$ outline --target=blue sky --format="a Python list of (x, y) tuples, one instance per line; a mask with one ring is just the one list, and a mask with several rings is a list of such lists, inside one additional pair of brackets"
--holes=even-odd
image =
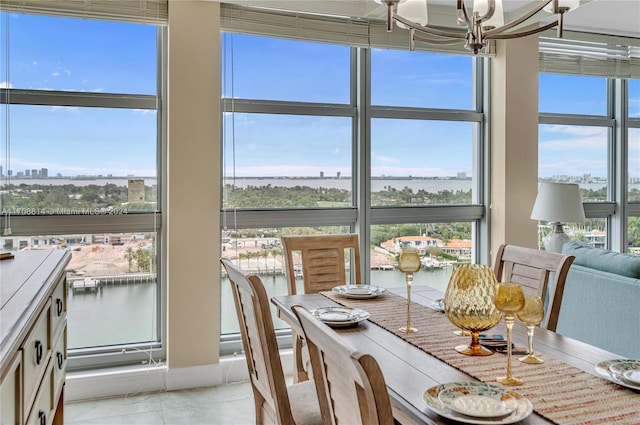
[[(0, 87), (89, 92), (154, 94), (156, 90), (156, 32), (154, 26), (0, 13), (2, 63), (6, 64), (8, 43), (8, 64), (0, 68)], [(137, 110), (13, 105), (7, 114), (6, 106), (1, 107), (3, 126), (10, 115), (11, 167), (15, 173), (27, 169), (49, 168), (49, 175), (101, 174), (151, 176), (156, 174), (156, 112)], [(223, 54), (230, 58), (233, 51), (233, 73), (229, 59), (223, 76), (224, 92), (235, 97), (349, 104), (349, 51), (348, 47), (236, 35), (223, 43)], [(227, 132), (228, 141), (235, 137), (236, 157), (226, 156), (226, 170), (235, 165), (238, 176), (299, 175), (317, 176), (321, 171), (328, 175), (351, 175), (351, 122), (347, 118), (274, 115), (235, 114), (235, 133)], [(451, 176), (463, 171), (470, 175), (473, 126), (469, 123), (407, 120), (373, 119), (372, 124), (372, 175)], [(382, 105), (461, 109), (472, 109), (472, 91), (471, 58), (373, 49), (372, 54), (372, 104)], [(540, 174), (544, 177), (560, 174), (605, 176), (607, 131), (601, 128), (546, 125), (540, 128)], [(541, 111), (604, 115), (606, 111), (606, 81), (602, 78), (577, 78), (545, 74), (540, 77)], [(631, 175), (640, 176), (640, 131), (632, 130)], [(640, 118), (640, 81), (631, 81), (630, 115)], [(6, 169), (3, 143), (2, 166)]]
[[(51, 18), (39, 16), (15, 14), (0, 14), (2, 65), (0, 72), (1, 87), (88, 92), (156, 94), (156, 28), (152, 26), (66, 18)], [(49, 175), (125, 175), (156, 176), (156, 112), (147, 110), (12, 105), (9, 110), (10, 118), (11, 156), (10, 168), (16, 173), (28, 169), (49, 168)], [(4, 173), (8, 169), (5, 158), (3, 133), (2, 162)], [(1, 109), (3, 127), (6, 122), (7, 110), (4, 104)], [(10, 76), (7, 80), (7, 61)], [(9, 47), (8, 62), (7, 57), (7, 39)]]

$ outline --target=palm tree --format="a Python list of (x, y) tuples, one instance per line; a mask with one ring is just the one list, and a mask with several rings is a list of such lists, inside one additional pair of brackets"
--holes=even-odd
[(273, 257), (274, 258), (273, 265), (273, 275), (275, 278), (276, 272), (276, 263), (277, 257), (282, 251), (281, 249), (277, 248), (272, 248), (270, 251), (270, 253)]
[(131, 269), (133, 261), (134, 261), (135, 257), (133, 250), (131, 247), (127, 247), (124, 256), (128, 263), (128, 268), (129, 273), (131, 273)]
[(265, 272), (268, 268), (268, 264), (267, 259), (270, 253), (270, 251), (268, 250), (263, 250), (259, 252), (260, 257), (264, 258), (265, 270)]

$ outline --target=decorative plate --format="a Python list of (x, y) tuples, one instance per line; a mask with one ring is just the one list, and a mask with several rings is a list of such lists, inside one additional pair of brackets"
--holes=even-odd
[(463, 386), (445, 389), (439, 392), (438, 397), (441, 402), (450, 409), (468, 416), (483, 418), (495, 418), (505, 416), (514, 411), (517, 407), (517, 401), (514, 397), (498, 388), (493, 386), (483, 385), (478, 385), (470, 386), (467, 385)]
[(313, 315), (328, 325), (334, 327), (343, 327), (356, 325), (358, 323), (369, 318), (370, 314), (364, 310), (358, 309), (354, 309), (343, 307), (324, 307), (310, 311)]
[(636, 384), (623, 379), (621, 375), (619, 375), (611, 370), (611, 366), (614, 365), (614, 370), (618, 370), (616, 368), (623, 363), (634, 362), (640, 364), (640, 360), (615, 359), (613, 360), (609, 360), (603, 361), (599, 363), (595, 366), (595, 371), (597, 375), (605, 379), (628, 388), (636, 390), (640, 390), (640, 384)]
[(440, 312), (444, 312), (444, 299), (439, 299), (431, 302), (431, 307), (435, 310)]
[[(513, 424), (523, 420), (533, 412), (533, 405), (529, 400), (514, 391), (506, 390), (499, 386), (486, 383), (468, 381), (470, 382), (457, 382), (441, 384), (430, 388), (423, 394), (423, 399), (429, 408), (443, 417), (467, 424), (488, 425)], [(452, 407), (459, 407), (454, 404), (456, 399), (461, 400), (466, 395), (487, 396), (495, 400), (505, 401), (506, 407), (502, 409), (490, 408), (494, 411), (505, 412), (501, 417), (500, 414), (489, 417), (480, 417), (477, 412), (462, 413)], [(495, 407), (499, 404), (491, 402)], [(485, 404), (485, 399), (480, 403)]]
[(632, 372), (640, 373), (640, 360), (619, 360), (621, 361), (614, 362), (609, 365), (609, 372), (614, 376), (619, 379), (624, 381), (632, 385), (640, 385), (640, 380), (636, 380), (634, 383), (633, 380), (627, 378), (627, 376), (633, 376), (629, 374), (629, 372), (634, 373)]
[(360, 284), (358, 285), (343, 285), (332, 288), (332, 293), (339, 295), (349, 298), (360, 299), (368, 299), (377, 297), (381, 295), (386, 292), (386, 288), (381, 287), (373, 285)]
[(630, 383), (634, 385), (640, 385), (640, 370), (628, 370), (623, 373), (623, 380)]

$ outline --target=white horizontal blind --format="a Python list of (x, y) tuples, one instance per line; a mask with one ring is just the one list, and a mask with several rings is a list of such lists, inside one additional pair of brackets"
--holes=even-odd
[(37, 0), (0, 0), (0, 11), (7, 12), (24, 13), (92, 19), (98, 19), (127, 22), (144, 23), (163, 25), (167, 24), (168, 14), (168, 0)]
[(221, 27), (224, 31), (248, 34), (270, 36), (292, 39), (364, 47), (368, 46), (368, 27), (367, 23), (347, 18), (343, 19), (321, 15), (315, 15), (275, 10), (252, 8), (245, 8), (222, 3), (221, 8)]
[[(286, 38), (290, 39), (339, 44), (357, 47), (387, 48), (391, 49), (410, 50), (409, 31), (394, 27), (392, 32), (386, 32), (386, 23), (382, 21), (371, 21), (359, 19), (268, 9), (244, 7), (221, 3), (221, 27), (223, 31)], [(416, 42), (415, 50), (471, 55), (472, 53), (464, 48), (462, 44), (450, 45), (436, 45), (420, 42)]]
[(540, 62), (540, 72), (608, 77), (613, 78), (640, 78), (640, 46), (635, 44), (640, 44), (640, 40), (621, 37), (584, 35), (574, 34), (564, 39), (540, 37), (539, 48)]

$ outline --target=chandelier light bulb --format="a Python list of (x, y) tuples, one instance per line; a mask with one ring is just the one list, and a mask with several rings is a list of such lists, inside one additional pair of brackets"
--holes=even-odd
[[(398, 4), (396, 14), (402, 17), (424, 26), (428, 24), (427, 0), (407, 0)], [(408, 27), (397, 20), (396, 24), (399, 28), (408, 29)]]

